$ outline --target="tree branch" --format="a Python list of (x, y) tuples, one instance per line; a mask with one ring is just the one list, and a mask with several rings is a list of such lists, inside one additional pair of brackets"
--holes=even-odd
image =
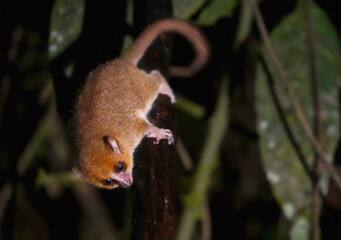
[[(132, 232), (131, 239), (148, 239), (152, 240), (165, 239), (163, 240), (171, 239), (174, 233), (175, 225), (175, 213), (173, 185), (173, 162), (175, 154), (175, 145), (168, 145), (166, 141), (161, 141), (158, 145), (154, 144), (152, 139), (145, 138), (134, 156), (134, 165), (133, 176), (134, 182), (132, 190)], [(155, 40), (145, 53), (143, 57), (137, 65), (141, 69), (147, 72), (157, 69), (166, 79), (168, 75), (168, 65), (170, 58), (170, 52), (171, 34), (165, 34)], [(134, 25), (142, 27), (146, 24), (159, 19), (171, 16), (171, 4), (170, 0), (149, 0), (145, 1), (134, 1), (135, 12), (139, 14), (134, 17)], [(155, 102), (151, 111), (148, 116), (148, 119), (152, 124), (162, 128), (168, 128), (175, 134), (175, 121), (174, 116), (169, 98), (164, 95), (159, 95)]]

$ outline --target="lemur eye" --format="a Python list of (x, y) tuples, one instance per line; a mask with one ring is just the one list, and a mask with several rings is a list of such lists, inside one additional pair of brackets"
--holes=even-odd
[(105, 186), (112, 185), (116, 183), (113, 179), (109, 178), (108, 179), (102, 180), (102, 184)]
[(126, 169), (126, 165), (123, 161), (119, 161), (119, 163), (118, 161), (114, 167), (114, 171), (117, 173), (124, 172)]

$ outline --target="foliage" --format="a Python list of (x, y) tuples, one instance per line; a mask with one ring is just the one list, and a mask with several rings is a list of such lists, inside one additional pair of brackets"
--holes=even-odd
[(227, 91), (226, 81), (223, 81), (221, 89), (218, 98), (218, 102), (214, 113), (208, 122), (208, 132), (205, 144), (200, 156), (197, 170), (195, 174), (192, 189), (185, 197), (184, 200), (185, 209), (180, 220), (180, 227), (178, 231), (176, 239), (180, 240), (191, 239), (196, 221), (203, 219), (203, 209), (208, 200), (207, 197), (207, 193), (211, 182), (210, 180), (213, 172), (216, 167), (218, 161), (217, 156), (219, 148), (223, 135), (226, 130), (227, 116)]
[(176, 18), (183, 19), (188, 19), (203, 5), (205, 1), (203, 0), (174, 0), (172, 1), (174, 8), (174, 15)]
[[(259, 117), (259, 129), (263, 140), (261, 144), (264, 163), (268, 173), (268, 177), (274, 188), (277, 197), (282, 206), (291, 206), (289, 212), (284, 208), (287, 217), (297, 224), (303, 224), (302, 221), (309, 221), (311, 201), (311, 186), (308, 178), (297, 159), (296, 155), (289, 142), (273, 106), (269, 93), (268, 88), (261, 71), (259, 71), (259, 80), (257, 88), (257, 102)], [(337, 132), (338, 112), (337, 92), (341, 75), (340, 68), (340, 45), (336, 33), (324, 12), (317, 5), (313, 5), (312, 11), (313, 29), (317, 37), (318, 49), (318, 76), (320, 80), (322, 93), (323, 129), (323, 147), (330, 160), (334, 153), (338, 136)], [(306, 116), (312, 119), (313, 115), (311, 93), (311, 87), (309, 67), (306, 30), (302, 3), (299, 1), (294, 12), (285, 18), (275, 29), (272, 34), (272, 40), (278, 55), (281, 60)], [(310, 144), (305, 137), (302, 129), (288, 105), (288, 101), (283, 94), (281, 84), (276, 85), (286, 114), (292, 128), (307, 159), (311, 162), (314, 155)], [(326, 191), (326, 182), (322, 181), (323, 190)]]
[[(227, 17), (231, 16), (237, 3), (237, 0), (228, 0), (230, 1), (222, 0), (211, 0), (202, 10), (197, 21), (198, 25), (214, 25), (220, 18)], [(173, 0), (174, 10), (174, 16), (181, 19), (188, 19), (198, 11), (204, 5), (205, 1), (201, 0)]]
[(232, 14), (237, 2), (236, 0), (224, 1), (226, 0), (215, 0), (210, 2), (207, 6), (201, 13), (198, 20), (198, 24), (205, 25), (214, 25), (218, 19), (224, 17), (228, 17)]
[[(291, 227), (290, 238), (295, 239), (307, 239), (310, 224), (311, 198), (311, 182), (297, 159), (273, 105), (262, 68), (257, 66), (256, 98), (258, 121), (258, 132), (261, 137), (260, 145), (265, 172), (277, 199)], [(182, 136), (191, 156), (195, 166), (192, 174), (177, 173), (181, 183), (178, 198), (182, 200), (183, 213), (182, 217), (183, 225), (178, 233), (186, 235), (186, 239), (191, 236), (196, 222), (204, 218), (203, 205), (209, 201), (212, 182), (212, 172), (217, 169), (221, 157), (219, 148), (228, 127), (227, 113), (228, 105), (227, 88), (224, 81), (220, 86), (220, 94), (216, 94), (213, 114), (205, 119), (210, 110), (182, 95), (177, 93), (177, 109), (189, 120), (179, 123), (180, 127), (186, 128), (191, 136)], [(49, 189), (47, 195), (52, 199), (63, 192), (69, 190), (74, 192), (83, 208), (84, 212), (90, 216), (84, 222), (101, 214), (108, 219), (107, 212), (114, 206), (106, 205), (99, 200), (101, 192), (94, 193), (80, 186), (69, 170), (72, 163), (63, 162), (75, 158), (72, 153), (74, 149), (70, 145), (70, 136), (64, 133), (72, 131), (64, 126), (56, 111), (55, 101), (50, 101), (53, 96), (51, 80), (41, 92), (48, 106), (29, 142), (18, 159), (17, 170), (19, 177), (25, 177), (32, 169), (37, 168), (34, 185), (38, 193), (42, 188)], [(312, 9), (313, 30), (317, 39), (318, 77), (320, 81), (322, 94), (323, 138), (323, 148), (331, 161), (336, 147), (339, 127), (337, 123), (339, 118), (338, 93), (341, 81), (341, 59), (340, 40), (326, 13), (314, 3)], [(302, 0), (298, 0), (295, 10), (277, 24), (271, 35), (271, 39), (305, 114), (311, 122), (314, 116), (312, 106), (306, 26)], [(252, 31), (252, 13), (248, 0), (214, 0), (210, 1), (198, 0), (173, 0), (174, 12), (175, 17), (183, 19), (194, 19), (196, 23), (207, 28), (214, 27), (219, 20), (229, 19), (237, 13), (239, 17), (232, 48), (235, 52), (244, 44), (248, 42)], [(50, 26), (49, 55), (51, 61), (77, 40), (82, 30), (85, 0), (56, 0), (53, 8)], [(285, 111), (286, 116), (305, 156), (311, 165), (314, 153), (310, 143), (306, 138), (285, 96), (281, 85), (277, 83), (276, 88)], [(15, 196), (14, 184), (5, 184), (0, 194), (5, 200), (0, 205), (2, 212), (11, 196)], [(130, 230), (128, 226), (130, 218), (126, 218), (120, 233), (109, 233), (113, 235), (127, 236)], [(27, 198), (24, 187), (19, 183), (19, 203), (23, 205)], [(84, 201), (90, 196), (95, 196), (94, 206), (101, 209), (98, 214)], [(127, 22), (131, 23), (133, 18), (132, 9), (133, 1), (129, 1)], [(320, 184), (326, 193), (326, 172)], [(66, 70), (66, 75), (71, 75), (73, 70), (72, 63)], [(107, 220), (102, 229), (111, 227), (112, 222)], [(48, 163), (40, 163), (41, 159), (48, 160)], [(1, 86), (5, 84), (5, 80), (1, 80)], [(228, 78), (225, 73), (221, 78)], [(6, 104), (1, 102), (0, 106)]]
[(78, 0), (74, 1), (70, 0), (57, 0), (53, 8), (51, 20), (51, 27), (49, 45), (49, 54), (52, 59), (54, 57), (63, 51), (67, 46), (75, 40), (81, 31), (82, 25), (81, 25), (84, 12), (84, 0)]

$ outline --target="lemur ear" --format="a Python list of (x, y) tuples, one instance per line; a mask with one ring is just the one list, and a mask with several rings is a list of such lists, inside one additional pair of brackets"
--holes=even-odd
[(108, 142), (112, 149), (115, 153), (120, 154), (122, 153), (122, 150), (117, 140), (113, 137), (108, 136), (107, 139)]
[(81, 170), (77, 167), (74, 167), (72, 170), (72, 171), (78, 178), (83, 179), (84, 179), (84, 175)]

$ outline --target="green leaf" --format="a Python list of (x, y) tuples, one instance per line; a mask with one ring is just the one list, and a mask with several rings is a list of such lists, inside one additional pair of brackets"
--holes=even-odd
[(192, 15), (198, 11), (200, 7), (204, 4), (205, 0), (173, 0), (172, 3), (173, 3), (174, 15), (177, 18), (185, 20), (189, 19)]
[(241, 6), (239, 15), (238, 26), (234, 43), (234, 49), (238, 49), (240, 45), (242, 45), (250, 34), (252, 23), (252, 11), (250, 3), (246, 0), (242, 0), (242, 4)]
[(204, 25), (208, 26), (213, 25), (221, 18), (223, 17), (227, 17), (231, 16), (238, 1), (234, 0), (213, 0), (202, 12), (200, 15), (197, 23), (200, 25)]
[[(311, 190), (311, 185), (288, 140), (268, 92), (268, 87), (260, 70), (257, 83), (257, 111), (259, 118), (259, 132), (261, 136), (261, 146), (264, 166), (273, 188), (276, 197), (282, 205), (292, 204), (293, 208), (292, 225), (295, 226), (301, 218), (309, 219), (311, 204), (311, 197), (304, 193)], [(336, 32), (325, 13), (315, 4), (311, 4), (312, 27), (317, 41), (317, 70), (321, 88), (321, 98), (323, 130), (323, 150), (327, 153), (327, 157), (332, 157), (337, 141), (338, 95), (341, 64), (340, 45)], [(307, 34), (304, 12), (302, 1), (298, 1), (296, 9), (282, 20), (271, 33), (271, 39), (276, 52), (286, 72), (291, 85), (305, 115), (311, 121), (313, 116), (311, 86)], [(276, 84), (276, 88), (288, 120), (303, 153), (308, 160), (313, 159), (314, 152), (294, 114), (287, 99), (282, 90), (282, 85), (278, 83), (276, 73), (272, 71)], [(271, 181), (271, 176), (276, 176), (276, 181)], [(304, 239), (299, 237), (296, 239)]]
[(84, 0), (56, 0), (56, 1), (52, 10), (51, 23), (50, 37), (49, 42), (49, 54), (51, 58), (52, 58), (59, 54), (72, 42), (78, 37), (81, 31), (82, 27), (82, 22), (84, 11)]
[(176, 94), (177, 104), (177, 108), (178, 108), (190, 115), (192, 117), (196, 119), (200, 119), (204, 117), (205, 113), (205, 108), (202, 106), (179, 94)]
[(331, 25), (327, 15), (323, 11), (321, 8), (314, 4), (312, 8), (312, 12), (313, 30), (316, 36), (317, 40), (318, 69), (321, 86), (324, 91), (333, 91), (335, 88), (335, 79), (340, 78), (341, 74), (341, 59), (340, 40), (338, 39), (336, 31), (332, 25)]

